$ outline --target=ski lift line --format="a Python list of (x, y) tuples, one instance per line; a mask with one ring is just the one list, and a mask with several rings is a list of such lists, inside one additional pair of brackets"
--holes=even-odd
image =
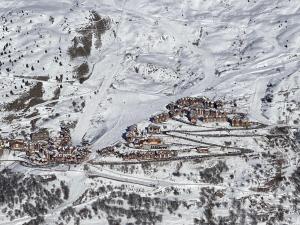
[(162, 131), (164, 132), (168, 132), (185, 133), (195, 133), (212, 132), (216, 132), (233, 131), (250, 130), (261, 129), (269, 127), (266, 125), (260, 124), (262, 125), (256, 126), (258, 127), (241, 128), (224, 128), (216, 129), (200, 130), (170, 130)]
[(242, 154), (243, 153), (251, 153), (255, 152), (251, 149), (238, 147), (233, 147), (222, 145), (216, 144), (205, 142), (200, 141), (190, 138), (174, 135), (170, 134), (166, 134), (166, 135), (177, 138), (186, 140), (198, 143), (207, 145), (212, 146), (214, 146), (223, 148), (232, 149), (240, 150)]

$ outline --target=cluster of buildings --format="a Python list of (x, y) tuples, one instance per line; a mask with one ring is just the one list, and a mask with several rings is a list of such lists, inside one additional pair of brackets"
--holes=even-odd
[(179, 99), (174, 103), (170, 103), (167, 107), (168, 109), (168, 106), (173, 105), (176, 107), (185, 108), (185, 107), (189, 107), (195, 105), (199, 105), (203, 107), (204, 108), (214, 108), (219, 109), (223, 108), (223, 102), (219, 100), (215, 101), (212, 101), (205, 97), (184, 97)]
[(134, 139), (133, 145), (136, 147), (147, 148), (147, 145), (149, 149), (157, 148), (155, 147), (162, 144), (162, 140), (160, 138), (156, 137), (150, 136), (151, 137), (139, 138), (135, 140)]
[(206, 109), (199, 107), (193, 107), (188, 113), (188, 118), (191, 124), (197, 124), (197, 121), (200, 120), (205, 123), (214, 122), (226, 122), (227, 120), (227, 113), (223, 111), (212, 109)]
[(150, 124), (147, 128), (146, 126), (146, 131), (147, 135), (146, 135), (138, 130), (137, 125), (133, 125), (127, 128), (127, 129), (124, 135), (124, 139), (127, 141), (127, 145), (130, 147), (148, 149), (162, 149), (166, 148), (161, 138), (153, 136), (155, 135), (153, 134), (161, 134), (161, 127), (153, 124)]
[[(231, 126), (236, 127), (244, 127), (246, 128), (251, 126), (252, 124), (247, 118), (245, 114), (228, 113), (224, 108), (224, 103), (220, 100), (212, 101), (205, 97), (184, 97), (179, 99), (175, 102), (170, 103), (165, 107), (170, 111), (161, 113), (152, 117), (151, 120), (153, 123), (158, 124), (165, 122), (170, 119), (172, 119), (178, 116), (181, 117), (186, 116), (189, 121), (191, 125), (196, 125), (198, 121), (202, 121), (203, 123), (220, 122), (229, 122)], [(234, 114), (230, 116), (229, 114)]]
[[(152, 117), (151, 120), (152, 122), (157, 124), (160, 123), (167, 122), (171, 117), (169, 113), (164, 113), (166, 112), (159, 114)], [(175, 115), (174, 116), (175, 118)]]
[(80, 163), (85, 160), (88, 156), (90, 152), (87, 146), (72, 146), (70, 132), (68, 128), (62, 127), (57, 137), (51, 138), (47, 129), (42, 129), (30, 135), (30, 138), (0, 139), (0, 148), (14, 151), (18, 151), (25, 152), (28, 157), (32, 162), (41, 164), (56, 163)]
[(152, 117), (151, 120), (152, 122), (157, 124), (165, 122), (170, 119), (172, 119), (178, 116), (182, 117), (186, 115), (190, 123), (194, 125), (197, 124), (198, 120), (202, 121), (203, 123), (218, 122), (230, 122), (231, 125), (235, 127), (248, 127), (252, 124), (244, 117), (236, 117), (229, 120), (228, 114), (223, 108), (224, 104), (221, 100), (212, 101), (207, 98), (203, 97), (184, 97), (179, 99), (175, 102), (169, 104), (165, 107), (170, 111), (161, 113)]
[(204, 123), (218, 122), (220, 123), (225, 122), (229, 122), (232, 127), (243, 127), (248, 128), (253, 124), (247, 118), (245, 114), (228, 113), (224, 108), (224, 104), (221, 100), (212, 101), (205, 97), (183, 97), (174, 102), (167, 105), (168, 112), (163, 112), (154, 116), (150, 118), (151, 123), (146, 129), (148, 137), (143, 139), (141, 133), (138, 129), (136, 125), (129, 126), (124, 135), (124, 139), (129, 143), (133, 143), (134, 146), (139, 147), (144, 147), (148, 145), (158, 145), (163, 144), (158, 139), (150, 136), (152, 135), (161, 134), (161, 128), (160, 124), (166, 122), (171, 119), (175, 119), (177, 117), (186, 117), (191, 125), (196, 125), (198, 121), (202, 121)]
[(130, 153), (126, 154), (123, 156), (123, 160), (159, 160), (172, 158), (177, 156), (177, 152), (176, 151), (166, 150), (161, 150), (159, 151), (147, 151), (135, 153)]
[(152, 117), (151, 121), (156, 124), (165, 122), (170, 119), (174, 118), (178, 116), (183, 117), (185, 114), (189, 120), (191, 124), (196, 124), (198, 119), (206, 123), (211, 122), (227, 122), (227, 112), (222, 111), (223, 107), (223, 101), (212, 101), (207, 98), (201, 97), (185, 97), (183, 98), (179, 99), (175, 102), (169, 104), (165, 107), (170, 111), (161, 113)]
[[(173, 153), (168, 153), (167, 146), (163, 143), (163, 139), (160, 137), (162, 127), (161, 124), (171, 119), (181, 120), (184, 121), (184, 116), (191, 125), (196, 125), (200, 120), (204, 123), (219, 122), (219, 123), (228, 122), (233, 127), (242, 127), (247, 128), (254, 124), (248, 120), (245, 114), (234, 113), (224, 109), (224, 102), (219, 100), (213, 101), (205, 97), (185, 97), (179, 99), (175, 102), (170, 103), (166, 107), (168, 111), (156, 115), (150, 118), (151, 123), (143, 130), (139, 130), (137, 125), (129, 126), (124, 135), (124, 139), (127, 141), (126, 145), (137, 149), (151, 150), (148, 152), (131, 153), (123, 157), (127, 160), (132, 159), (154, 159), (157, 157), (171, 157)], [(208, 148), (199, 148), (196, 152), (207, 153), (208, 152)], [(161, 152), (161, 156), (156, 155), (160, 153)]]
[(165, 146), (165, 148), (153, 149), (148, 149), (148, 151), (142, 150), (144, 151), (140, 151), (122, 152), (116, 151), (115, 146), (111, 146), (107, 147), (97, 151), (97, 153), (103, 157), (115, 156), (116, 157), (121, 158), (126, 161), (133, 160), (139, 160), (137, 161), (144, 160), (159, 160), (172, 158), (177, 156), (177, 152), (172, 150), (167, 150)]
[(136, 124), (133, 125), (128, 127), (124, 135), (124, 139), (128, 141), (129, 142), (133, 142), (136, 138), (137, 137), (141, 134), (140, 133), (138, 129)]
[[(113, 155), (122, 158), (125, 160), (159, 160), (172, 158), (177, 156), (177, 152), (173, 150), (170, 150), (168, 145), (164, 143), (164, 139), (162, 137), (164, 126), (162, 124), (172, 119), (193, 125), (196, 125), (200, 121), (203, 123), (208, 123), (215, 122), (220, 123), (227, 122), (233, 127), (242, 127), (247, 128), (255, 124), (249, 121), (246, 115), (241, 113), (237, 113), (226, 108), (224, 102), (220, 101), (212, 101), (205, 97), (185, 97), (178, 100), (167, 105), (166, 107), (168, 111), (163, 112), (150, 118), (151, 123), (146, 126), (139, 127), (140, 125), (136, 125), (129, 126), (123, 136), (126, 141), (125, 145), (130, 149), (135, 149), (128, 151), (118, 151), (112, 146), (101, 150), (97, 152), (103, 156), (109, 156)], [(197, 147), (193, 150), (198, 153), (205, 154), (209, 153), (209, 147)]]

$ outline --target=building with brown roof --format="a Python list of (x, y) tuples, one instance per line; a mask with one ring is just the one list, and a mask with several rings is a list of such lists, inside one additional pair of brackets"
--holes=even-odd
[(165, 122), (170, 119), (170, 117), (168, 113), (162, 113), (160, 114), (159, 114), (155, 116), (152, 117), (151, 120), (153, 123), (160, 123)]
[(227, 113), (225, 112), (220, 112), (217, 117), (217, 122), (227, 122)]
[(196, 124), (198, 119), (197, 112), (195, 111), (190, 111), (188, 114), (188, 118), (189, 120), (192, 124)]
[(229, 118), (228, 120), (231, 126), (234, 127), (242, 127), (247, 128), (251, 126), (252, 124), (247, 118), (243, 118), (236, 116), (232, 117), (234, 118)]
[(205, 106), (208, 101), (208, 99), (201, 97), (185, 97), (178, 99), (176, 102), (177, 105), (181, 107), (187, 107), (195, 105), (201, 105)]
[(43, 141), (48, 141), (49, 139), (49, 131), (46, 129), (40, 129), (40, 130), (34, 133), (31, 133), (30, 136), (32, 142)]
[(146, 129), (149, 134), (159, 134), (161, 131), (161, 127), (156, 125), (150, 124)]
[(204, 116), (203, 118), (203, 122), (206, 123), (216, 122), (217, 120), (215, 116), (207, 115), (209, 116)]
[(123, 138), (128, 142), (133, 142), (140, 134), (138, 128), (136, 124), (130, 126), (125, 130), (127, 131), (123, 134)]
[(79, 163), (85, 160), (90, 152), (87, 148), (81, 148), (75, 147), (71, 146), (73, 147), (62, 148), (52, 151), (45, 151), (44, 153), (48, 162), (63, 163)]
[(136, 147), (141, 147), (154, 145), (158, 145), (162, 144), (162, 140), (160, 138), (152, 137), (148, 137), (150, 138), (145, 138), (137, 140), (134, 141), (135, 148)]
[(183, 110), (181, 109), (173, 109), (175, 110), (170, 110), (169, 113), (170, 118), (173, 118), (177, 116), (183, 116)]
[(138, 129), (137, 124), (134, 124), (130, 126), (127, 128), (127, 131), (138, 133)]
[(169, 110), (173, 110), (178, 109), (178, 105), (173, 102), (170, 103), (165, 107)]
[(227, 114), (226, 112), (222, 112), (218, 110), (206, 109), (205, 108), (202, 119), (204, 123), (215, 122), (226, 122), (227, 120)]
[(133, 142), (137, 136), (135, 132), (129, 131), (127, 131), (124, 135), (124, 139), (128, 142)]
[(220, 100), (218, 100), (214, 102), (214, 108), (217, 109), (223, 109), (224, 103)]
[(175, 151), (165, 150), (160, 150), (158, 151), (150, 151), (144, 152), (130, 153), (126, 155), (123, 156), (123, 159), (126, 160), (154, 160), (154, 159), (158, 160), (167, 159), (172, 157), (176, 157), (177, 155)]
[(9, 145), (10, 149), (14, 151), (26, 151), (27, 149), (27, 145), (25, 141), (23, 140), (17, 139), (13, 139), (15, 140), (10, 140)]
[(209, 148), (207, 147), (196, 147), (196, 151), (199, 153), (208, 153), (209, 152)]

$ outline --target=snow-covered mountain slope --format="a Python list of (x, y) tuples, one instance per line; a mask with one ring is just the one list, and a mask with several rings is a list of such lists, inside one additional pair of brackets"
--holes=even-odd
[[(237, 101), (240, 106), (254, 118), (265, 123), (275, 123), (282, 122), (296, 125), (299, 114), (299, 77), (298, 16), (299, 2), (295, 0), (285, 1), (180, 1), (93, 1), (9, 1), (1, 1), (1, 20), (3, 27), (1, 34), (1, 99), (3, 104), (1, 114), (4, 124), (12, 124), (19, 130), (36, 126), (56, 129), (61, 121), (69, 121), (74, 128), (73, 139), (78, 144), (83, 136), (102, 146), (116, 141), (127, 125), (143, 120), (153, 113), (160, 110), (165, 103), (184, 95), (203, 95)], [(11, 128), (4, 125), (3, 130)], [(32, 96), (26, 97), (26, 92)]]
[[(147, 120), (151, 115), (163, 110), (166, 104), (184, 96), (203, 96), (236, 103), (240, 111), (247, 113), (251, 119), (269, 125), (286, 124), (299, 129), (300, 101), (300, 51), (300, 0), (164, 0), (158, 1), (138, 0), (0, 0), (1, 25), (0, 34), (0, 102), (1, 136), (16, 136), (45, 127), (54, 133), (58, 131), (60, 124), (69, 125), (75, 146), (85, 138), (92, 143), (93, 152), (118, 141), (128, 125)], [(299, 224), (299, 173), (298, 147), (291, 132), (287, 132), (282, 140), (250, 140), (259, 146), (259, 151), (248, 157), (207, 159), (200, 161), (111, 166), (64, 166), (52, 168), (27, 168), (8, 161), (0, 166), (24, 174), (25, 178), (6, 171), (1, 174), (0, 188), (3, 194), (7, 182), (18, 188), (8, 193), (12, 198), (25, 181), (30, 176), (55, 174), (58, 179), (38, 186), (28, 198), (31, 204), (38, 202), (34, 197), (55, 189), (63, 190), (59, 181), (65, 181), (73, 195), (66, 199), (60, 195), (55, 205), (46, 204), (42, 214), (46, 224), (98, 224), (230, 224)], [(39, 212), (37, 205), (23, 214), (0, 201), (1, 215), (0, 224), (39, 224), (40, 220), (28, 223), (31, 218), (29, 211)], [(1, 159), (9, 160), (15, 157), (12, 153), (3, 152)], [(22, 196), (18, 196), (17, 209), (22, 211)], [(13, 175), (18, 181), (10, 180)], [(249, 143), (241, 141), (245, 147)]]

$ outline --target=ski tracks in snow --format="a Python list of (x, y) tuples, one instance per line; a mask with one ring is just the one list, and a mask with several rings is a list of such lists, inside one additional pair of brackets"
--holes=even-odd
[[(82, 140), (82, 139), (86, 134), (91, 124), (91, 121), (97, 113), (97, 108), (98, 110), (100, 104), (105, 100), (107, 91), (112, 83), (116, 74), (120, 71), (120, 65), (122, 61), (121, 55), (119, 52), (120, 47), (121, 47), (119, 42), (117, 38), (114, 44), (115, 48), (113, 48), (110, 54), (106, 55), (104, 59), (96, 63), (93, 67), (92, 75), (89, 81), (93, 82), (96, 75), (97, 77), (100, 73), (103, 74), (103, 78), (101, 82), (97, 84), (96, 94), (90, 97), (86, 103), (86, 106), (82, 114), (79, 118), (76, 126), (72, 134), (72, 139), (75, 144), (79, 144)], [(122, 6), (122, 12), (120, 22), (117, 27), (117, 32), (119, 25), (123, 22), (125, 3), (126, 5), (126, 0), (124, 0)], [(110, 68), (106, 66), (101, 67), (101, 65), (108, 65), (111, 64)]]

